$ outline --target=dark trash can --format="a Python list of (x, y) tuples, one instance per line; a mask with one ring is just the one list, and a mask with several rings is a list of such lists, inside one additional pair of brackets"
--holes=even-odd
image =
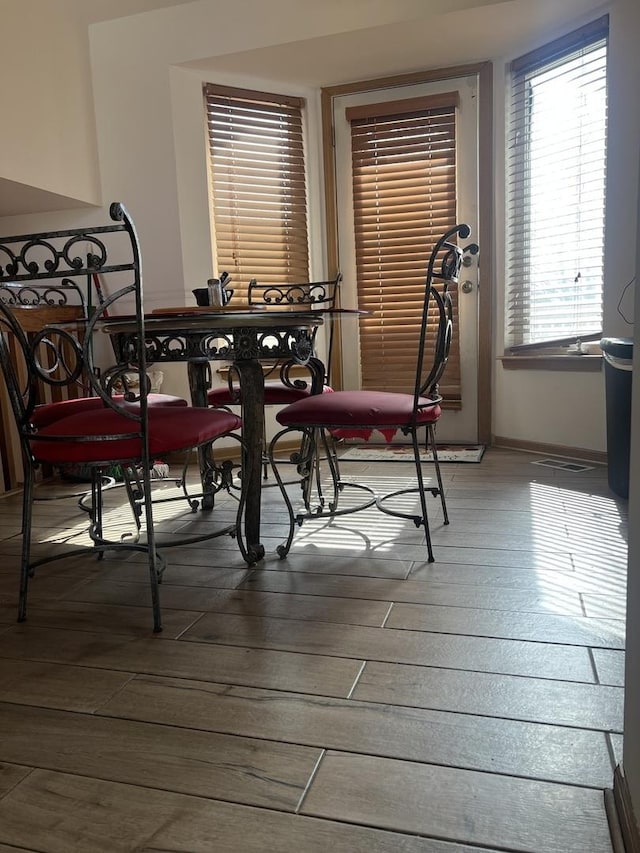
[(629, 474), (633, 343), (633, 338), (601, 338), (600, 345), (604, 356), (606, 407), (608, 478), (609, 487), (614, 493), (626, 499), (629, 493)]

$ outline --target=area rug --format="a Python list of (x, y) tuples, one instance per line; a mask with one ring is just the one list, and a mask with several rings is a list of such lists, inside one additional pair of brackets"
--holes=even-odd
[[(349, 461), (381, 461), (394, 462), (403, 461), (412, 462), (414, 458), (412, 446), (407, 445), (373, 445), (369, 446), (354, 446), (340, 454), (340, 458)], [(438, 446), (438, 461), (443, 462), (453, 462), (480, 463), (486, 446), (448, 445)], [(434, 460), (431, 451), (423, 451), (421, 453), (421, 460), (427, 462)]]

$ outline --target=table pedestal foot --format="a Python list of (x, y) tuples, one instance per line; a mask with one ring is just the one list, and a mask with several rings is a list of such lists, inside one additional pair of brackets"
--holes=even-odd
[(256, 543), (248, 546), (247, 549), (247, 558), (250, 564), (252, 565), (260, 561), (264, 558), (265, 552), (264, 546), (260, 543)]

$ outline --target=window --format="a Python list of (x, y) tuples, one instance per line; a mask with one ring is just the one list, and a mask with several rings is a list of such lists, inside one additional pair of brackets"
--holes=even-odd
[(507, 191), (508, 197), (506, 343), (513, 351), (536, 344), (567, 344), (579, 337), (600, 336), (602, 327), (606, 129), (607, 120), (606, 73), (608, 18), (603, 18), (511, 63), (511, 113), (507, 158)]
[[(456, 118), (457, 92), (347, 108), (346, 114), (351, 130), (358, 307), (371, 313), (360, 319), (361, 384), (363, 389), (413, 391), (427, 264), (434, 244), (444, 231), (456, 223)], [(461, 403), (458, 330), (454, 322), (454, 337), (449, 362), (439, 387), (448, 407), (459, 408)], [(453, 292), (454, 307), (457, 311), (457, 294)]]
[(232, 277), (236, 298), (246, 299), (249, 279), (254, 278), (263, 283), (292, 283), (309, 279), (306, 184), (302, 124), (303, 99), (205, 84), (204, 90), (210, 157), (211, 208), (214, 226), (214, 241), (217, 273), (227, 270)]

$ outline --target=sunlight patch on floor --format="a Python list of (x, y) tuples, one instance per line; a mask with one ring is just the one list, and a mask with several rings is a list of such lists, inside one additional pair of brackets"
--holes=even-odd
[[(589, 575), (590, 595), (611, 593), (612, 583), (618, 578), (623, 588), (627, 559), (627, 545), (622, 531), (624, 526), (617, 503), (614, 499), (599, 495), (587, 495), (581, 490), (574, 490), (569, 487), (533, 482), (529, 486), (531, 514), (532, 541), (534, 545), (534, 557), (538, 556), (535, 546), (539, 541), (544, 552), (549, 548), (550, 524), (561, 525), (567, 530), (567, 548), (571, 555), (574, 569), (581, 569), (576, 563), (575, 556), (587, 556), (602, 567), (600, 574), (594, 573)], [(560, 594), (554, 579), (550, 580), (548, 573), (537, 572), (538, 589), (543, 595), (549, 611), (562, 613), (567, 611), (563, 606), (564, 596)], [(599, 519), (589, 519), (579, 513), (581, 509), (599, 513)], [(594, 527), (602, 527), (602, 537), (593, 537)], [(575, 513), (568, 525), (567, 515)], [(598, 617), (609, 615), (599, 611)], [(555, 520), (549, 523), (550, 514)], [(580, 535), (583, 530), (585, 539)]]

